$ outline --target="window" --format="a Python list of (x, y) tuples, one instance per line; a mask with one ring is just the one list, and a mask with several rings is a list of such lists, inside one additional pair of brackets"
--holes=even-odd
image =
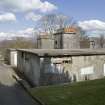
[(68, 63), (72, 63), (72, 61), (70, 60), (65, 60), (62, 62), (67, 64)]
[(57, 39), (55, 42), (56, 46), (57, 44)]
[(24, 56), (24, 52), (22, 52), (21, 55), (22, 59)]
[(58, 43), (56, 39), (54, 46), (55, 44), (55, 49), (59, 48), (58, 47)]

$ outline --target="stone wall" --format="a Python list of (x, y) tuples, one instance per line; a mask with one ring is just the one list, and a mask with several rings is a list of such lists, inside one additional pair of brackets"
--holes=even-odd
[(40, 74), (41, 72), (40, 76), (41, 74), (40, 81), (41, 85), (50, 85), (63, 83), (70, 82), (70, 80), (68, 76), (68, 74), (69, 73), (65, 72), (64, 71), (61, 64), (55, 64), (52, 62), (50, 57), (48, 58), (43, 58), (43, 60), (41, 60), (41, 68), (40, 72), (41, 70)]
[(63, 33), (58, 33), (54, 34), (55, 43), (54, 46), (55, 44), (55, 49), (73, 49), (80, 48), (80, 37), (79, 33), (65, 33), (61, 32)]
[(104, 55), (100, 56), (102, 55), (98, 56), (82, 56), (72, 57), (72, 63), (67, 65), (67, 64), (64, 65), (65, 67), (66, 72), (68, 70), (70, 78), (71, 78), (71, 81), (75, 80), (74, 79), (75, 77), (76, 81), (82, 81), (86, 80), (86, 78), (90, 80), (94, 79), (103, 78), (104, 76), (104, 67), (105, 61), (104, 62), (105, 58), (105, 57)]
[(37, 55), (29, 53), (22, 52), (18, 51), (18, 63), (17, 67), (20, 72), (23, 73), (23, 74), (29, 81), (31, 83), (35, 86), (39, 86), (40, 84), (39, 79), (40, 81), (40, 59)]
[(50, 35), (42, 35), (44, 36), (40, 36), (37, 40), (37, 48), (40, 49), (54, 49), (54, 38)]
[(79, 35), (75, 33), (65, 33), (67, 34), (63, 34), (63, 39), (62, 37), (63, 41), (63, 49), (75, 49), (80, 48), (80, 42)]
[(16, 49), (7, 49), (5, 55), (5, 63), (11, 65), (13, 67), (17, 67), (17, 53)]
[(88, 40), (81, 40), (80, 43), (80, 47), (81, 49), (86, 48), (90, 48), (90, 41)]
[[(52, 59), (49, 62), (49, 63), (44, 64), (43, 70), (45, 70), (43, 73), (42, 79), (44, 84), (44, 85), (51, 84), (56, 84), (70, 82), (78, 81), (91, 80), (96, 79), (103, 78), (105, 73), (105, 66), (104, 68), (105, 62), (105, 56), (103, 55), (98, 55), (96, 56), (80, 56), (59, 58), (61, 62), (59, 64), (55, 64), (55, 60), (56, 62), (58, 58), (57, 59), (55, 58), (50, 58)], [(53, 59), (54, 59), (54, 63), (53, 60)]]
[(55, 39), (54, 44), (54, 48), (57, 49), (62, 49), (63, 48), (63, 44), (62, 39), (63, 41), (62, 37), (62, 33), (58, 33), (54, 34), (54, 41)]

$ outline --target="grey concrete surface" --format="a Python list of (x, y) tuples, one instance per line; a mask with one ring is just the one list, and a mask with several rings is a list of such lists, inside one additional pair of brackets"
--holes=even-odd
[(21, 87), (12, 77), (13, 72), (14, 73), (11, 68), (3, 64), (0, 64), (0, 105), (39, 105), (32, 99), (31, 98)]

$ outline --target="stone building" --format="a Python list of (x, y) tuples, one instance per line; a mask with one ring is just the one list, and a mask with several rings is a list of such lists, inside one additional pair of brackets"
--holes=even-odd
[(40, 35), (37, 39), (37, 48), (40, 49), (53, 49), (54, 47), (54, 39), (52, 35), (47, 35), (47, 33), (43, 35)]
[(99, 38), (97, 37), (91, 37), (89, 38), (90, 40), (90, 48), (91, 48), (94, 49), (92, 48), (98, 49), (96, 48), (101, 48)]
[(51, 49), (84, 49), (89, 48), (94, 49), (92, 48), (96, 49), (101, 48), (105, 48), (105, 39), (104, 39), (101, 37), (88, 37), (88, 38), (85, 36), (81, 36), (81, 33), (79, 29), (74, 27), (68, 27), (66, 28), (58, 29), (56, 32), (50, 35), (51, 34), (44, 33), (44, 34), (39, 36), (37, 39), (37, 48), (40, 49), (48, 49), (46, 48)]
[(80, 48), (80, 35), (79, 31), (75, 28), (70, 27), (68, 28), (60, 29), (56, 31), (53, 35), (49, 35), (46, 33), (43, 34), (45, 35), (40, 35), (37, 39), (37, 48), (40, 49), (47, 49), (45, 48), (54, 49), (67, 49)]
[(78, 81), (91, 80), (101, 78), (103, 78), (105, 74), (105, 50), (103, 49), (92, 50), (90, 49), (74, 49), (70, 50), (62, 49), (25, 49), (22, 49), (18, 50), (18, 57), (17, 62), (18, 62), (17, 66), (19, 71), (25, 75), (34, 86), (46, 85), (50, 85), (63, 83), (70, 82)]
[(80, 48), (80, 35), (79, 31), (75, 28), (71, 27), (66, 28), (57, 30), (58, 31), (54, 34), (55, 44), (54, 48), (57, 49), (71, 49)]
[(17, 67), (17, 50), (15, 49), (7, 49), (5, 53), (5, 58), (4, 56), (5, 63), (11, 65), (13, 67)]
[(90, 48), (94, 49), (92, 48), (96, 49), (101, 48), (105, 48), (105, 40), (103, 36), (103, 38), (99, 37), (91, 37), (89, 38), (90, 42)]

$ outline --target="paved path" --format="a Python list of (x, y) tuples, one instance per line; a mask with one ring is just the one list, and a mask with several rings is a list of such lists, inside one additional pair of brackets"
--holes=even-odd
[(12, 77), (13, 72), (12, 69), (7, 66), (3, 64), (0, 64), (0, 105), (39, 105), (35, 103), (30, 97), (20, 86)]

